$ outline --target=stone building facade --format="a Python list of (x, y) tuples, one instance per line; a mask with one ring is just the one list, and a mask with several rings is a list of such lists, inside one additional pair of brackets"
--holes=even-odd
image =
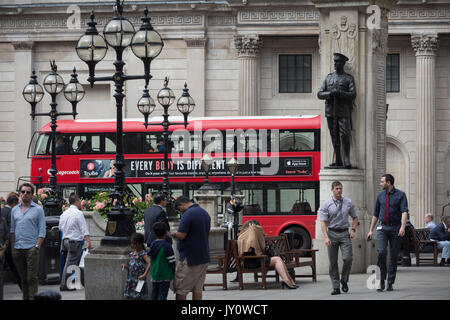
[[(317, 92), (325, 75), (333, 70), (330, 63), (326, 71), (321, 57), (324, 40), (321, 35), (321, 8), (332, 1), (287, 0), (266, 2), (257, 0), (178, 1), (139, 1), (125, 1), (125, 16), (138, 28), (145, 6), (149, 8), (153, 26), (162, 36), (165, 44), (161, 55), (151, 63), (150, 93), (154, 96), (162, 86), (164, 77), (169, 76), (172, 90), (179, 96), (186, 80), (197, 104), (194, 112), (195, 116), (292, 115), (324, 114), (323, 101), (317, 100)], [(393, 6), (386, 12), (388, 25), (380, 27), (387, 33), (380, 32), (379, 37), (388, 36), (388, 54), (398, 54), (398, 90), (386, 93), (386, 101), (389, 106), (386, 125), (385, 154), (386, 170), (396, 176), (396, 186), (406, 191), (410, 204), (411, 218), (415, 226), (423, 226), (424, 212), (434, 212), (439, 220), (443, 204), (450, 203), (450, 1), (399, 0), (391, 2)], [(74, 48), (77, 40), (85, 30), (90, 11), (94, 10), (100, 32), (112, 15), (113, 1), (95, 2), (84, 0), (73, 1), (71, 6), (56, 0), (43, 0), (38, 3), (28, 0), (6, 0), (0, 2), (0, 196), (15, 189), (18, 177), (29, 175), (30, 161), (27, 157), (28, 146), (33, 132), (49, 121), (43, 117), (31, 121), (29, 104), (22, 98), (22, 89), (28, 83), (31, 70), (35, 69), (40, 83), (50, 70), (49, 59), (55, 59), (60, 73), (67, 82), (74, 65), (87, 91), (85, 99), (78, 105), (79, 119), (115, 118), (113, 86), (105, 83), (89, 88), (86, 81), (88, 72), (86, 64), (78, 58)], [(289, 93), (280, 91), (280, 58), (284, 55), (305, 55), (310, 57), (310, 91)], [(126, 84), (124, 114), (128, 118), (142, 118), (136, 106), (144, 85), (130, 82)], [(358, 30), (345, 29), (346, 38), (335, 39), (334, 48), (352, 54), (352, 36), (365, 31), (366, 21), (358, 21)], [(125, 54), (125, 73), (142, 74), (142, 62), (128, 49)], [(97, 74), (101, 76), (113, 74), (113, 50), (109, 50), (105, 59), (96, 66)], [(38, 106), (38, 111), (49, 110), (49, 98), (47, 94)], [(58, 99), (60, 110), (69, 110), (70, 106), (61, 95)], [(378, 1), (352, 1), (362, 8)], [(325, 30), (327, 38), (344, 30)], [(331, 156), (325, 152), (321, 163), (328, 164)], [(335, 1), (337, 9), (347, 1)], [(373, 13), (366, 13), (368, 22)]]

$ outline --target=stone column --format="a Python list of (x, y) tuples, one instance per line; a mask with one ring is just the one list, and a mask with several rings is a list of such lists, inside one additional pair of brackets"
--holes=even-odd
[[(375, 21), (368, 20), (367, 9), (369, 5), (367, 1), (359, 0), (353, 1), (311, 0), (320, 12), (320, 40), (321, 76), (322, 82), (328, 73), (333, 72), (333, 53), (342, 53), (349, 58), (344, 70), (355, 78), (357, 95), (352, 114), (353, 127), (351, 134), (351, 162), (357, 169), (330, 170), (323, 168), (330, 163), (333, 154), (326, 119), (322, 117), (321, 150), (321, 169), (319, 176), (321, 185), (320, 196), (320, 205), (331, 197), (331, 182), (336, 179), (344, 183), (344, 196), (353, 200), (357, 206), (360, 225), (353, 243), (354, 262), (351, 273), (365, 272), (367, 267), (376, 262), (376, 250), (374, 241), (370, 242), (365, 241), (371, 218), (376, 195), (379, 191), (379, 179), (385, 171), (386, 105), (385, 77), (388, 31), (387, 15), (396, 0), (378, 0), (371, 2), (375, 7)], [(317, 220), (314, 247), (320, 249), (316, 257), (319, 273), (327, 273), (328, 259), (327, 250), (324, 244), (319, 220)]]
[(194, 110), (192, 113), (193, 116), (206, 116), (205, 103), (205, 87), (206, 79), (205, 81), (206, 59), (206, 48), (207, 38), (189, 38), (185, 40), (187, 48), (187, 82), (190, 94), (194, 100), (196, 105)]
[(424, 227), (424, 215), (428, 212), (435, 213), (435, 179), (436, 172), (435, 143), (435, 67), (436, 53), (439, 41), (437, 34), (423, 34), (417, 35), (413, 34), (411, 37), (412, 46), (416, 53), (416, 126), (416, 171), (417, 175), (416, 184), (416, 197), (417, 201), (415, 210), (417, 227)]
[[(15, 116), (16, 131), (15, 152), (15, 182), (19, 176), (30, 176), (30, 162), (27, 158), (28, 147), (35, 127), (30, 115), (31, 111), (30, 104), (24, 100), (22, 93), (23, 89), (30, 79), (32, 68), (33, 70), (33, 52), (34, 42), (13, 42), (12, 44), (15, 50), (15, 60), (14, 64), (15, 74), (15, 81), (16, 95)], [(40, 81), (38, 70), (36, 70), (38, 78), (38, 82), (43, 86), (42, 79)]]
[(222, 227), (219, 227), (218, 218), (218, 203), (220, 195), (220, 190), (213, 188), (200, 188), (197, 193), (196, 197), (199, 205), (209, 213), (211, 217), (211, 227), (209, 237), (210, 255), (219, 255), (224, 254), (225, 250), (225, 237), (226, 229)]
[(259, 72), (258, 57), (259, 51), (262, 45), (262, 41), (258, 35), (249, 36), (249, 35), (243, 36), (235, 36), (234, 40), (235, 46), (238, 51), (239, 63), (240, 63), (239, 74), (239, 116), (250, 116), (259, 115), (260, 112), (259, 107), (259, 78), (258, 76)]

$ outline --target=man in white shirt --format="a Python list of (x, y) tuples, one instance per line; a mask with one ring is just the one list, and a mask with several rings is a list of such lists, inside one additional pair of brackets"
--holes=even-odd
[(81, 200), (76, 194), (72, 193), (69, 197), (70, 208), (61, 214), (59, 222), (59, 228), (62, 233), (63, 240), (61, 249), (67, 257), (60, 283), (60, 291), (65, 291), (69, 290), (66, 284), (67, 273), (66, 272), (68, 266), (74, 265), (78, 266), (80, 262), (82, 254), (82, 240), (85, 239), (87, 249), (91, 249), (91, 245), (88, 228), (83, 213), (78, 209), (81, 209)]
[(436, 227), (436, 225), (434, 221), (433, 222), (434, 218), (433, 215), (431, 213), (427, 213), (425, 216), (425, 228), (432, 229)]

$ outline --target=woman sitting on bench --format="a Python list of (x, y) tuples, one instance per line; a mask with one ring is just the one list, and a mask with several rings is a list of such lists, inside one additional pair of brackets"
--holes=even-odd
[[(267, 254), (264, 252), (265, 246), (265, 236), (262, 228), (257, 220), (248, 220), (243, 226), (238, 238), (238, 250), (240, 256), (253, 251), (254, 255), (262, 255)], [(273, 267), (283, 280), (282, 287), (287, 287), (290, 289), (296, 289), (298, 287), (289, 275), (288, 270), (283, 260), (278, 256), (274, 256), (267, 259), (265, 263), (267, 267)], [(258, 268), (259, 266), (252, 266)]]

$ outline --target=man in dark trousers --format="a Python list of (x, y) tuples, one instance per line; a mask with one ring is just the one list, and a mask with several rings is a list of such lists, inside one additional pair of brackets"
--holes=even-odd
[[(148, 249), (152, 242), (157, 239), (157, 238), (153, 230), (153, 224), (157, 222), (163, 222), (167, 224), (168, 230), (170, 230), (168, 218), (164, 208), (165, 208), (167, 203), (167, 197), (163, 194), (159, 194), (154, 197), (154, 203), (151, 207), (146, 209), (144, 213), (144, 221), (145, 239)], [(172, 239), (167, 235), (166, 240), (172, 244)]]
[(442, 250), (442, 256), (440, 266), (450, 266), (450, 233), (448, 230), (450, 227), (450, 216), (443, 217), (443, 222), (439, 224), (431, 230), (429, 236), (429, 240), (433, 240), (438, 242), (438, 248)]
[(5, 221), (7, 226), (9, 242), (5, 254), (5, 260), (13, 276), (19, 285), (20, 289), (22, 289), (21, 283), (21, 279), (13, 260), (12, 254), (11, 241), (11, 237), (9, 233), (10, 229), (11, 221), (11, 211), (19, 202), (18, 196), (14, 193), (10, 193), (7, 198), (7, 203), (5, 207), (1, 209), (1, 213), (2, 217)]
[[(348, 58), (340, 53), (334, 53), (333, 56), (335, 72), (328, 74), (321, 87), (318, 93), (318, 99), (325, 100), (325, 115), (332, 140), (332, 144), (334, 149), (335, 161), (329, 167), (340, 167), (351, 168), (350, 155), (351, 113), (354, 99), (356, 98), (356, 91), (355, 82), (353, 76), (343, 71), (345, 64)], [(342, 163), (341, 150), (341, 140), (344, 153), (344, 160)]]
[[(376, 290), (381, 293), (385, 288), (386, 275), (387, 275), (388, 291), (392, 291), (396, 276), (398, 252), (400, 247), (399, 238), (405, 236), (406, 223), (408, 219), (408, 207), (406, 195), (403, 191), (394, 187), (394, 177), (389, 174), (384, 174), (381, 178), (380, 185), (383, 190), (378, 194), (370, 227), (367, 237), (370, 241), (373, 236), (373, 229), (377, 223), (377, 233), (378, 265), (381, 272), (380, 288)], [(388, 243), (390, 253), (389, 266), (387, 269), (386, 265)]]

